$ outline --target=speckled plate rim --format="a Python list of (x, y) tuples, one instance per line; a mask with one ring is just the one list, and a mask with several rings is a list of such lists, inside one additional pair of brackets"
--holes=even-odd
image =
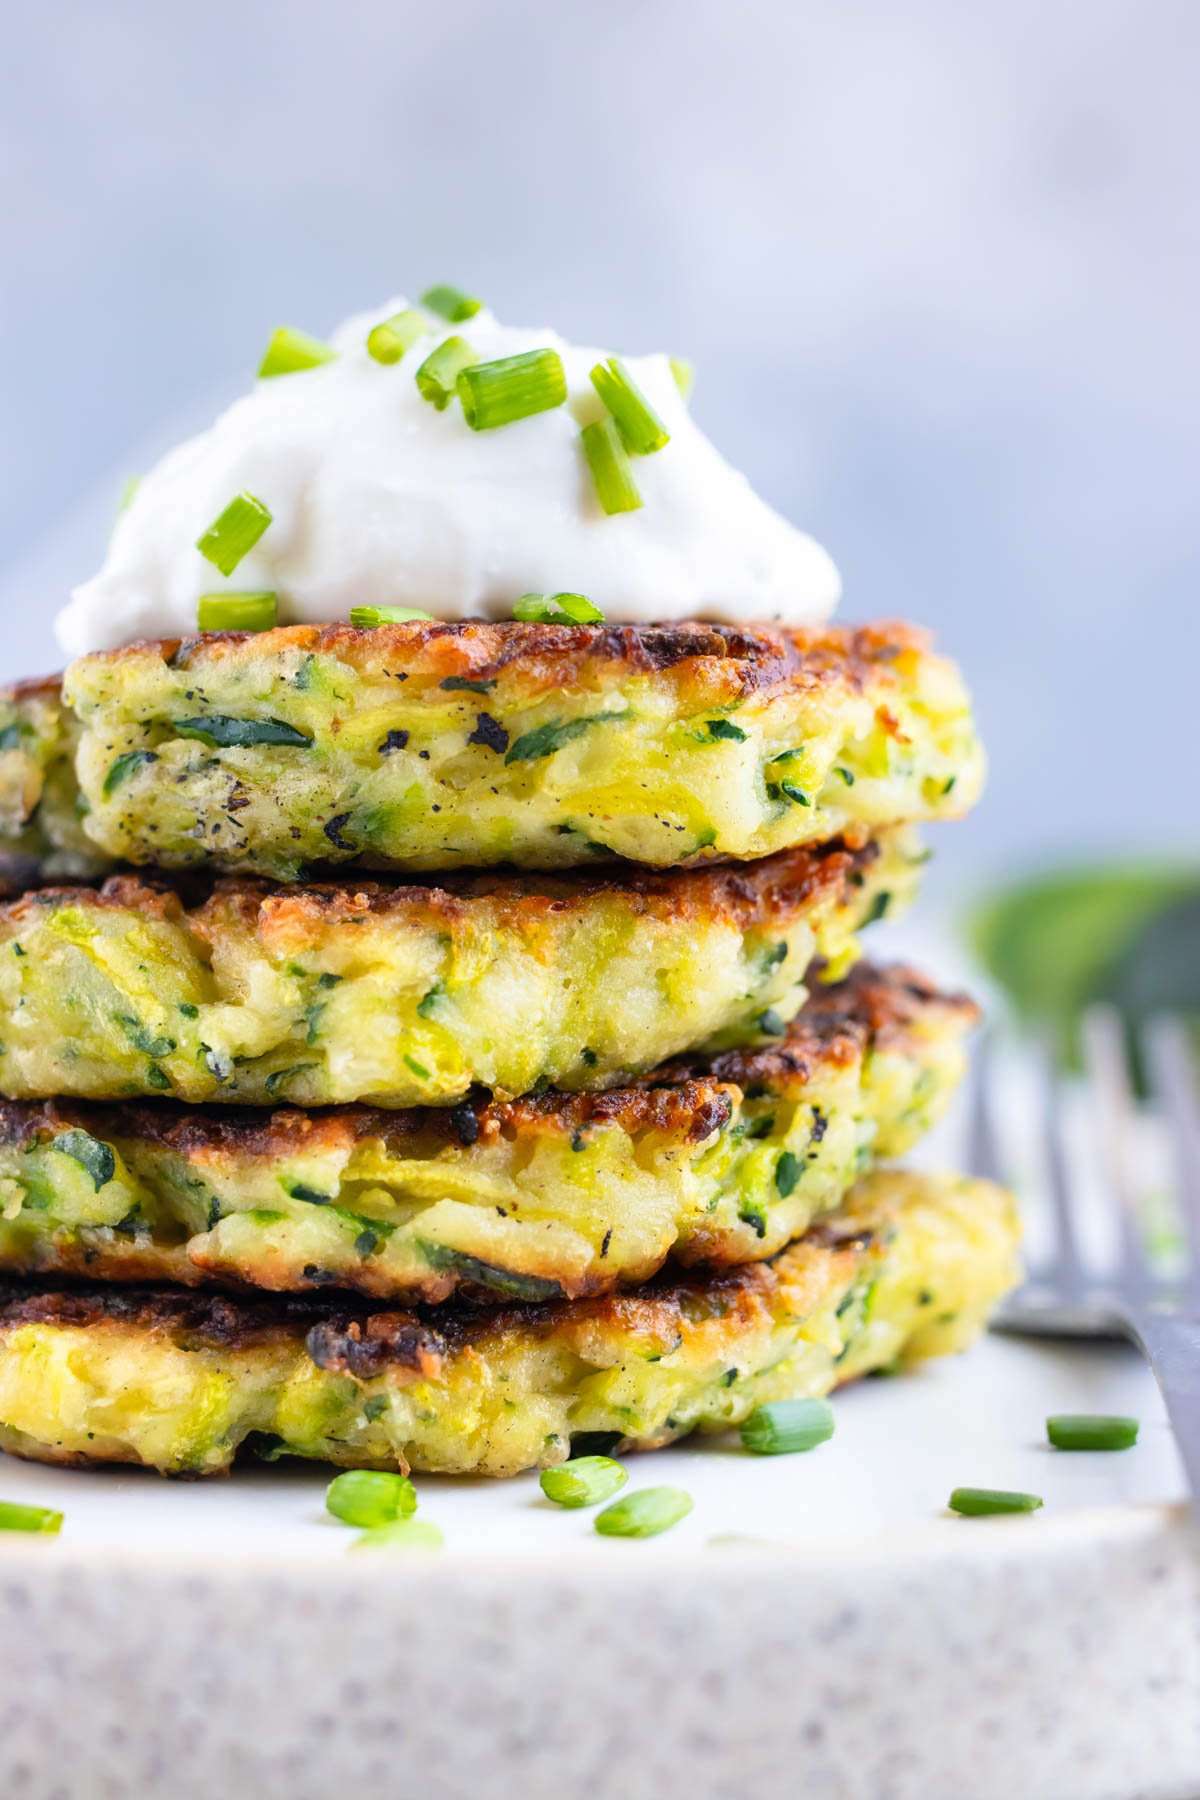
[(1145, 1506), (1030, 1520), (934, 1521), (859, 1544), (855, 1555), (750, 1544), (672, 1552), (666, 1544), (601, 1544), (599, 1555), (298, 1558), (71, 1552), (64, 1541), (0, 1547), (0, 1790), (7, 1796), (211, 1800), (212, 1793), (298, 1800), (398, 1780), (426, 1800), (456, 1800), (473, 1793), (551, 1800), (577, 1785), (593, 1796), (875, 1800), (1187, 1800), (1200, 1791), (1200, 1530), (1177, 1508)]

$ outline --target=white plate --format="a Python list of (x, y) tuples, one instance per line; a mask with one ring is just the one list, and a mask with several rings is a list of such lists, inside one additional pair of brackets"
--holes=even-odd
[[(1200, 1534), (1183, 1518), (1181, 1472), (1153, 1382), (1135, 1355), (1112, 1345), (1067, 1350), (992, 1337), (969, 1356), (906, 1378), (867, 1381), (838, 1398), (835, 1439), (806, 1457), (751, 1459), (729, 1438), (630, 1459), (631, 1485), (682, 1484), (696, 1499), (690, 1518), (649, 1543), (598, 1539), (588, 1514), (551, 1508), (532, 1477), (504, 1484), (420, 1479), (421, 1511), (443, 1527), (447, 1546), (438, 1558), (347, 1555), (352, 1534), (322, 1513), (326, 1471), (290, 1463), (241, 1471), (225, 1482), (173, 1485), (140, 1473), (78, 1473), (0, 1462), (0, 1495), (62, 1507), (62, 1537), (0, 1543), (0, 1792), (5, 1800), (155, 1796), (442, 1796), (828, 1796), (832, 1800), (1158, 1800), (1200, 1793)], [(1129, 1411), (1142, 1419), (1141, 1442), (1128, 1454), (1066, 1456), (1044, 1446), (1044, 1415), (1055, 1410)], [(1044, 1495), (1044, 1511), (1015, 1519), (955, 1520), (943, 1510), (956, 1484), (1022, 1487)]]

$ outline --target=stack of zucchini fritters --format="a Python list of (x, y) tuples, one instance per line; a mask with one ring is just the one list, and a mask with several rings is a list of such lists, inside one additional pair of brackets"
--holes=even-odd
[(864, 1371), (961, 1348), (1014, 1277), (1015, 1233), (1009, 1198), (985, 1183), (871, 1167), (906, 1150), (939, 1113), (958, 1079), (974, 1008), (912, 972), (857, 963), (857, 932), (907, 901), (924, 858), (912, 824), (962, 812), (978, 791), (982, 761), (958, 673), (907, 627), (802, 630), (413, 622), (370, 629), (304, 626), (134, 645), (76, 661), (62, 682), (23, 683), (0, 700), (0, 816), (8, 841), (9, 892), (0, 927), (0, 1446), (47, 1461), (133, 1461), (188, 1475), (227, 1469), (240, 1447), (354, 1465), (506, 1475), (587, 1449), (646, 1447), (739, 1422), (761, 1401), (819, 1393)]

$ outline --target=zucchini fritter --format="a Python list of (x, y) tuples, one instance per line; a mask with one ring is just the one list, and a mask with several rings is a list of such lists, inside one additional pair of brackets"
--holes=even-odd
[[(84, 834), (108, 857), (175, 868), (204, 862), (294, 880), (316, 862), (427, 871), (506, 864), (545, 869), (584, 865), (600, 854), (663, 867), (721, 858), (744, 860), (893, 823), (954, 816), (968, 809), (981, 786), (982, 758), (959, 673), (909, 626), (742, 631), (712, 626), (624, 627), (415, 623), (363, 631), (341, 624), (138, 644), (81, 658), (67, 671), (63, 690), (82, 727), (75, 759)], [(16, 700), (11, 715), (35, 762), (72, 753), (46, 744), (48, 699), (36, 719)], [(48, 791), (38, 814), (45, 837), (78, 839), (76, 812)], [(29, 819), (33, 778), (7, 796), (7, 813)]]
[(79, 722), (62, 700), (58, 678), (25, 680), (0, 689), (0, 893), (19, 891), (39, 880), (95, 875), (112, 862), (85, 834), (80, 817), (82, 806), (73, 765), (80, 735)]
[(778, 1044), (660, 1067), (637, 1085), (600, 1094), (461, 1105), (458, 1109), (216, 1112), (162, 1105), (0, 1104), (0, 1270), (195, 1285), (215, 1280), (290, 1291), (336, 1284), (378, 1297), (440, 1302), (456, 1291), (475, 1299), (572, 1299), (646, 1281), (670, 1255), (686, 1264), (716, 1267), (769, 1258), (836, 1204), (873, 1158), (902, 1155), (940, 1115), (963, 1070), (963, 1040), (976, 1009), (962, 996), (943, 996), (912, 970), (861, 967), (841, 985), (819, 986)]
[(686, 1435), (735, 1425), (761, 1401), (818, 1394), (871, 1369), (958, 1350), (975, 1338), (994, 1302), (1015, 1282), (1017, 1229), (1012, 1197), (987, 1183), (890, 1171), (869, 1177), (852, 1194), (848, 1208), (769, 1261), (704, 1278), (657, 1280), (635, 1293), (551, 1304), (475, 1309), (461, 1304), (422, 1313), (389, 1311), (320, 1298), (237, 1299), (155, 1290), (33, 1291), (10, 1287), (0, 1303), (0, 1447), (26, 1457), (61, 1463), (132, 1462), (191, 1476), (224, 1471), (243, 1444), (269, 1458), (288, 1453), (345, 1465), (502, 1476), (564, 1460), (573, 1447), (654, 1448)]
[(569, 1090), (604, 1088), (692, 1047), (741, 1043), (780, 1033), (803, 999), (802, 980), (815, 953), (829, 959), (835, 977), (854, 959), (856, 929), (908, 895), (923, 856), (903, 828), (855, 850), (835, 845), (781, 853), (749, 867), (723, 866), (670, 873), (624, 870), (618, 875), (447, 877), (442, 884), (390, 886), (366, 880), (277, 889), (251, 876), (190, 884), (115, 875), (101, 886), (37, 890), (0, 906), (0, 1091), (11, 1098), (174, 1096), (185, 1101), (315, 1105), (368, 1100), (389, 1107), (454, 1103), (478, 1083), (504, 1099), (552, 1086)]

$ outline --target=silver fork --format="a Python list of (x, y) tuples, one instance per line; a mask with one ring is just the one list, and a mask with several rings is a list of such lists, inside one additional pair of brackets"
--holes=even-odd
[[(1115, 1214), (1117, 1256), (1109, 1267), (1098, 1273), (1081, 1251), (1080, 1184), (1073, 1170), (1064, 1128), (1063, 1087), (1052, 1051), (1044, 1047), (1039, 1058), (1043, 1097), (1041, 1128), (1053, 1228), (1053, 1250), (1002, 1308), (994, 1322), (997, 1329), (1025, 1335), (1128, 1338), (1143, 1351), (1158, 1381), (1187, 1475), (1195, 1508), (1200, 1509), (1200, 1103), (1187, 1034), (1180, 1020), (1163, 1017), (1148, 1025), (1143, 1045), (1148, 1084), (1169, 1141), (1182, 1231), (1183, 1266), (1167, 1276), (1148, 1254), (1133, 1168), (1131, 1133), (1136, 1106), (1127, 1064), (1123, 1024), (1112, 1009), (1095, 1008), (1085, 1016), (1082, 1032), (1089, 1115), (1099, 1128), (1104, 1167), (1102, 1204)], [(1008, 1175), (1000, 1149), (991, 1044), (984, 1042), (977, 1062), (970, 1117), (968, 1155), (973, 1172), (1003, 1182)]]

